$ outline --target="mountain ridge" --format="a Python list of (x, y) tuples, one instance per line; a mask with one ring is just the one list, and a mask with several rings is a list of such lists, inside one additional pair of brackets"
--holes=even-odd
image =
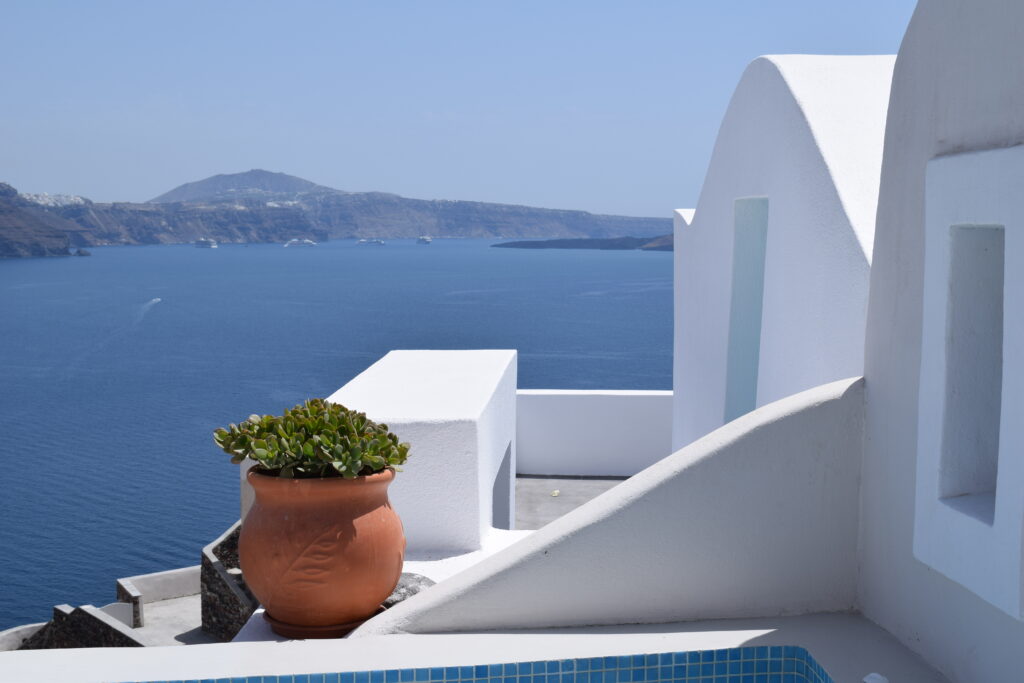
[(671, 232), (671, 219), (599, 215), (577, 210), (538, 208), (518, 205), (442, 199), (413, 199), (382, 192), (345, 192), (285, 174), (255, 169), (243, 173), (218, 175), (178, 186), (146, 203), (100, 203), (76, 196), (73, 201), (47, 195), (21, 195), (17, 201), (50, 218), (53, 227), (62, 226), (72, 246), (188, 243), (204, 237), (227, 243), (284, 242), (295, 238), (319, 241), (355, 238), (403, 239), (421, 236), (487, 238), (496, 239), (613, 238), (638, 235), (653, 237)]
[(336, 192), (340, 191), (298, 177), (279, 172), (273, 172), (260, 169), (252, 169), (245, 172), (226, 174), (219, 174), (196, 181), (184, 183), (146, 202), (151, 203), (201, 202), (217, 197), (228, 199), (263, 193), (270, 194), (284, 194), (315, 191)]

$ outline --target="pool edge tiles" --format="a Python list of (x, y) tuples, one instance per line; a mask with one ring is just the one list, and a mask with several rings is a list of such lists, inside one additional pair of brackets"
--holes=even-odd
[(303, 674), (270, 675), (162, 681), (137, 681), (131, 683), (836, 683), (805, 648), (797, 646), (756, 646), (726, 649), (644, 654), (445, 667), (428, 667)]

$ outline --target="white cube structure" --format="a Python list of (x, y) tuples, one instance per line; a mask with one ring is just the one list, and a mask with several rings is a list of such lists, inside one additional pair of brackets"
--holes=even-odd
[(328, 400), (365, 413), (373, 420), (384, 423), (402, 440), (411, 444), (410, 457), (389, 489), (390, 498), (405, 527), (408, 557), (423, 558), (479, 550), (485, 533), (494, 526), (511, 528), (514, 512), (517, 353), (512, 350), (429, 351), (393, 350), (330, 396)]

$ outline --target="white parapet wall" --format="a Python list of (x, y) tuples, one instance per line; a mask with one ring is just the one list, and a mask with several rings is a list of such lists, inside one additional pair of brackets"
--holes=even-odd
[(558, 390), (535, 390), (517, 391), (517, 472), (521, 474), (589, 476), (631, 476), (671, 453), (672, 407), (672, 391)]
[(853, 378), (825, 385), (762, 407), (730, 423), (668, 457), (505, 550), (394, 607), (360, 627), (353, 636), (402, 632), (419, 633), (661, 622), (851, 610), (856, 602), (859, 491), (858, 480), (862, 452), (864, 384)]
[(118, 583), (126, 582), (131, 584), (140, 593), (142, 601), (147, 603), (199, 594), (201, 589), (200, 574), (200, 565), (193, 566), (118, 579)]
[(407, 555), (414, 559), (480, 550), (486, 534), (495, 526), (508, 528), (514, 516), (514, 497), (517, 355), (514, 350), (418, 351), (392, 351), (330, 396), (328, 400), (365, 413), (372, 419), (384, 423), (405, 442), (411, 443), (410, 458), (389, 489), (390, 499), (403, 522), (408, 543)]

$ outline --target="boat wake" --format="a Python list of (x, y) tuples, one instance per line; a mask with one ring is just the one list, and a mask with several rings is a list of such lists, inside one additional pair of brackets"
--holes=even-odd
[(136, 327), (142, 321), (145, 316), (154, 306), (162, 301), (162, 298), (157, 297), (144, 304), (139, 311), (133, 326)]

